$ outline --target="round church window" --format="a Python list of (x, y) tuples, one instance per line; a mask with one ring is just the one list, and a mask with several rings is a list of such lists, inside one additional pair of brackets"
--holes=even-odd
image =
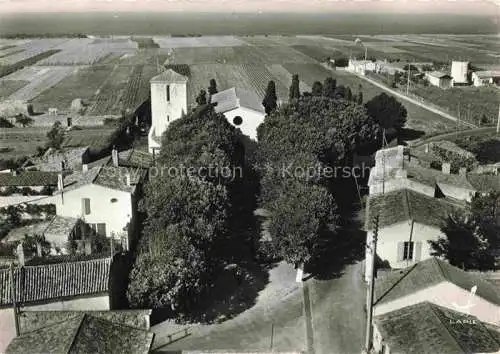
[(241, 116), (235, 116), (233, 119), (233, 124), (237, 126), (241, 125), (243, 122), (243, 120)]

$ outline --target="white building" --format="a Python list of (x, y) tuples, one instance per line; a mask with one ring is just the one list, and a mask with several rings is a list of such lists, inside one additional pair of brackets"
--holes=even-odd
[(451, 75), (453, 79), (453, 83), (454, 85), (459, 84), (468, 84), (469, 82), (468, 74), (469, 66), (469, 62), (467, 61), (452, 61), (451, 71)]
[(152, 125), (148, 137), (149, 152), (151, 153), (159, 151), (161, 143), (161, 137), (171, 122), (179, 118), (187, 112), (188, 102), (188, 92), (187, 83), (188, 79), (184, 76), (170, 69), (150, 79), (151, 89), (151, 103)]
[[(370, 195), (367, 202), (365, 229), (367, 233), (367, 245), (372, 244), (374, 233), (374, 218), (379, 215), (379, 226), (377, 244), (377, 256), (391, 268), (404, 268), (423, 260), (430, 258), (432, 250), (428, 241), (433, 240), (435, 241), (444, 236), (440, 229), (448, 216), (454, 211), (460, 208), (457, 204), (453, 204), (445, 199), (430, 197), (411, 190), (403, 189), (378, 195)], [(372, 270), (371, 265), (373, 254), (371, 249), (367, 247), (366, 252), (366, 271), (365, 278), (368, 282)]]
[(447, 74), (441, 72), (435, 71), (431, 72), (428, 72), (425, 74), (427, 79), (431, 85), (444, 89), (445, 89), (449, 88), (453, 86), (453, 80), (451, 76)]
[(368, 60), (356, 60), (350, 59), (347, 67), (346, 70), (355, 73), (362, 75), (365, 75), (367, 71), (368, 72), (379, 72), (381, 69), (382, 64)]
[(77, 172), (65, 177), (63, 189), (58, 191), (53, 198), (56, 206), (56, 215), (66, 217), (81, 218), (97, 233), (107, 237), (113, 237), (122, 241), (122, 245), (127, 249), (131, 238), (135, 234), (137, 206), (141, 185), (145, 175), (142, 169), (122, 167), (117, 164), (117, 157), (114, 153), (114, 158), (107, 165), (101, 165)]
[(223, 113), (229, 123), (241, 130), (243, 134), (254, 140), (257, 140), (257, 127), (264, 121), (265, 115), (265, 111), (257, 95), (251, 92), (238, 88), (232, 88), (218, 92), (211, 97), (211, 103), (215, 104), (215, 111), (218, 113)]
[(472, 73), (472, 81), (474, 86), (478, 87), (488, 85), (497, 84), (500, 80), (500, 71), (477, 71)]

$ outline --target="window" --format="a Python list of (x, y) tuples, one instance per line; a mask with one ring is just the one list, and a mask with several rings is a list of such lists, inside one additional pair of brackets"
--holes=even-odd
[(168, 123), (170, 119), (168, 118), (170, 118), (168, 114), (167, 117), (167, 121)]
[(89, 215), (91, 213), (90, 204), (90, 198), (82, 198), (82, 214), (85, 215)]
[(166, 101), (169, 102), (170, 102), (170, 85), (167, 85), (166, 88)]
[(414, 243), (415, 242), (404, 242), (403, 247), (403, 260), (411, 260), (413, 259)]
[(243, 122), (242, 117), (240, 116), (235, 116), (233, 119), (233, 124), (237, 126), (241, 125)]
[(91, 223), (93, 224), (89, 224), (93, 231), (97, 234), (102, 236), (106, 236), (106, 224), (104, 223)]

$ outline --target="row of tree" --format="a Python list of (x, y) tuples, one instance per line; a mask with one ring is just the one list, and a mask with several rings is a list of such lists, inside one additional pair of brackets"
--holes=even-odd
[(331, 191), (332, 176), (327, 172), (350, 163), (354, 151), (377, 138), (379, 134), (379, 126), (363, 106), (354, 101), (345, 99), (346, 88), (342, 86), (337, 87), (334, 79), (328, 77), (325, 82), (313, 85), (313, 93), (300, 93), (298, 75), (294, 75), (289, 95), (289, 104), (271, 110), (271, 105), (266, 105), (270, 100), (269, 88), (263, 103), (269, 113), (264, 122), (258, 129), (258, 169), (261, 173), (261, 206), (269, 212), (269, 230), (276, 253), (288, 262), (296, 265), (306, 264), (315, 258), (324, 243), (341, 236), (336, 233), (339, 218), (337, 202)]
[(238, 177), (221, 171), (232, 171), (243, 164), (243, 156), (240, 141), (240, 133), (220, 114), (216, 114), (210, 105), (203, 105), (187, 115), (171, 123), (162, 140), (162, 148), (155, 169), (158, 173), (153, 176), (145, 191), (142, 208), (147, 215), (144, 230), (130, 277), (130, 282), (127, 295), (130, 303), (133, 307), (160, 308), (170, 307), (173, 314), (180, 316), (189, 314), (199, 303), (209, 291), (217, 270), (223, 266), (224, 253), (228, 252), (226, 245), (229, 237), (228, 228), (229, 223), (232, 185)]

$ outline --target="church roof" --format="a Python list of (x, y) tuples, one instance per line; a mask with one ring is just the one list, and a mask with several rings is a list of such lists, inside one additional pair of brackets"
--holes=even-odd
[(218, 113), (224, 113), (240, 107), (244, 107), (255, 111), (264, 113), (265, 111), (257, 95), (253, 92), (242, 89), (237, 87), (233, 87), (219, 92), (211, 96), (211, 103), (217, 103), (214, 110)]
[(165, 82), (172, 83), (182, 83), (188, 81), (187, 77), (184, 76), (178, 73), (171, 69), (167, 69), (167, 70), (158, 75), (154, 77), (149, 81), (152, 83), (161, 83)]

